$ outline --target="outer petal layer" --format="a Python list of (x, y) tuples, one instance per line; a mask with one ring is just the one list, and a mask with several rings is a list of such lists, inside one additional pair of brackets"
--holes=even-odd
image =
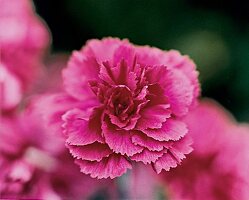
[(103, 124), (102, 128), (105, 139), (105, 140), (108, 145), (115, 153), (119, 153), (123, 155), (125, 154), (129, 156), (131, 156), (142, 151), (144, 149), (140, 146), (137, 146), (132, 143), (131, 136), (132, 138), (133, 131), (119, 130), (115, 130), (114, 127), (110, 127), (105, 124)]
[(83, 146), (72, 146), (68, 147), (70, 152), (73, 156), (74, 157), (78, 159), (82, 159), (92, 161), (99, 161), (103, 159), (105, 157), (109, 156), (112, 152), (108, 146), (104, 144), (98, 143), (97, 142), (92, 144)]
[(67, 112), (67, 113), (63, 115), (63, 119), (65, 122), (63, 125), (67, 139), (66, 142), (71, 145), (85, 145), (93, 143), (97, 141), (99, 142), (103, 142), (103, 139), (100, 132), (99, 131), (97, 125), (96, 127), (92, 127), (88, 120), (84, 119), (87, 117), (84, 112), (78, 109), (74, 109)]
[(128, 161), (122, 156), (113, 154), (113, 155), (110, 156), (106, 158), (104, 158), (99, 162), (93, 161), (77, 160), (74, 162), (80, 166), (81, 173), (82, 172), (86, 174), (90, 174), (91, 177), (100, 179), (102, 178), (106, 178), (110, 177), (112, 179), (116, 177), (118, 177), (125, 173), (128, 170), (126, 169), (131, 169), (132, 167), (129, 161)]
[(159, 141), (167, 141), (172, 140), (176, 141), (178, 140), (185, 135), (188, 131), (188, 130), (185, 123), (178, 120), (170, 119), (167, 120), (167, 121), (163, 123), (162, 127), (159, 129), (146, 129), (142, 131), (147, 135), (147, 136)]

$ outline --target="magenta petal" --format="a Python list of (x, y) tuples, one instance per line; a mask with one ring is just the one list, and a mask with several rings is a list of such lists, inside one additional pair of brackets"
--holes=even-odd
[(78, 109), (74, 109), (67, 112), (67, 113), (63, 115), (64, 124), (63, 125), (67, 138), (66, 142), (69, 144), (74, 145), (85, 145), (93, 143), (97, 141), (99, 142), (103, 142), (103, 138), (101, 136), (101, 132), (98, 132), (97, 127), (95, 128), (97, 129), (90, 129), (89, 123), (90, 122), (84, 119), (85, 115), (84, 112)]
[(90, 97), (94, 97), (94, 93), (90, 89), (88, 81), (98, 77), (99, 70), (99, 66), (95, 59), (91, 57), (87, 58), (80, 54), (80, 52), (74, 51), (72, 56), (70, 60), (69, 59), (68, 67), (63, 70), (63, 75), (64, 85), (67, 92), (69, 94), (75, 98), (81, 100), (89, 99)]
[(138, 51), (136, 51), (138, 62), (138, 63), (142, 63), (141, 64), (146, 66), (147, 65), (151, 66), (158, 65), (164, 65), (166, 60), (165, 61), (165, 56), (166, 52), (154, 47), (144, 46), (138, 46), (136, 50)]
[(129, 43), (124, 43), (118, 47), (115, 51), (113, 58), (113, 65), (115, 66), (119, 64), (120, 62), (125, 60), (126, 64), (130, 67), (132, 67), (134, 63), (135, 54), (135, 50), (134, 46)]
[(136, 73), (132, 72), (129, 71), (129, 67), (126, 60), (122, 60), (116, 68), (115, 66), (112, 70), (114, 71), (116, 83), (118, 85), (124, 85), (128, 86), (131, 90), (135, 90), (136, 89), (137, 79)]
[(159, 84), (155, 83), (156, 84), (151, 84), (145, 89), (147, 89), (147, 93), (146, 97), (147, 101), (143, 103), (145, 105), (141, 105), (139, 115), (140, 113), (141, 117), (138, 121), (136, 127), (137, 129), (142, 130), (149, 128), (159, 128), (163, 125), (161, 124), (166, 121), (171, 115), (170, 105), (167, 98), (164, 93), (164, 90)]
[(163, 88), (165, 87), (166, 83), (165, 79), (167, 76), (169, 69), (164, 65), (158, 65), (156, 66), (150, 67), (146, 72), (146, 79), (149, 83), (153, 84), (157, 83), (158, 84)]
[(144, 134), (136, 134), (132, 136), (132, 141), (135, 145), (139, 145), (140, 146), (145, 147), (151, 151), (159, 151), (163, 150), (164, 147), (161, 142), (159, 142), (153, 139), (148, 137)]
[(95, 143), (83, 146), (78, 146), (68, 145), (69, 150), (70, 152), (75, 158), (80, 159), (92, 161), (99, 161), (103, 158), (109, 156), (112, 152), (108, 146), (107, 145), (96, 142)]
[(111, 123), (119, 127), (119, 128), (123, 128), (126, 127), (126, 126), (129, 121), (125, 120), (127, 121), (122, 121), (119, 119), (120, 118), (112, 114), (109, 114), (109, 116)]
[(127, 170), (132, 168), (131, 163), (125, 158), (123, 156), (112, 154), (112, 155), (106, 158), (104, 158), (99, 162), (95, 161), (77, 160), (74, 162), (80, 166), (81, 173), (90, 174), (91, 177), (100, 179), (103, 178), (108, 178), (110, 177), (112, 179), (116, 177), (118, 177), (124, 174)]
[(131, 138), (134, 133), (134, 131), (119, 130), (115, 130), (115, 127), (111, 125), (107, 125), (103, 123), (102, 128), (105, 139), (105, 141), (108, 145), (114, 152), (119, 153), (123, 155), (125, 154), (129, 156), (131, 156), (142, 151), (144, 149), (140, 146), (137, 146), (132, 143)]
[(140, 117), (141, 116), (137, 114), (137, 115), (132, 116), (131, 120), (130, 118), (128, 124), (124, 127), (122, 128), (125, 130), (131, 130), (135, 128), (137, 121)]
[(135, 99), (138, 100), (143, 100), (146, 96), (148, 92), (148, 86), (144, 86), (137, 95)]
[(89, 57), (95, 57), (97, 60), (99, 64), (108, 60), (112, 61), (114, 56), (114, 54), (118, 47), (121, 45), (129, 43), (129, 41), (127, 40), (121, 40), (117, 38), (113, 38), (109, 37), (110, 38), (105, 38), (101, 40), (94, 39), (87, 41), (87, 42), (86, 46), (82, 48), (81, 53), (88, 56)]
[(162, 157), (166, 150), (158, 151), (151, 151), (147, 149), (145, 149), (140, 153), (136, 154), (130, 157), (133, 160), (138, 162), (140, 161), (144, 163), (145, 164), (150, 164), (155, 162), (158, 158)]
[(165, 79), (166, 83), (165, 91), (165, 95), (169, 98), (168, 99), (172, 112), (177, 116), (181, 116), (185, 115), (188, 111), (189, 108), (192, 103), (194, 96), (194, 87), (184, 73), (179, 70), (173, 70), (173, 68)]
[(193, 148), (191, 147), (192, 143), (192, 139), (187, 136), (185, 137), (180, 140), (176, 142), (170, 147), (169, 151), (172, 155), (172, 157), (178, 162), (176, 163), (181, 163), (182, 160), (186, 158), (186, 154), (188, 154), (192, 152)]
[(166, 53), (168, 58), (166, 62), (165, 63), (166, 66), (168, 66), (179, 69), (180, 70), (188, 77), (194, 87), (194, 96), (192, 104), (194, 105), (196, 102), (196, 96), (197, 98), (200, 92), (200, 88), (199, 86), (198, 77), (199, 73), (196, 70), (196, 66), (194, 62), (187, 56), (182, 56), (178, 51), (174, 50), (171, 50)]
[(183, 160), (181, 159), (185, 158), (185, 155), (191, 153), (193, 150), (192, 146), (191, 146), (193, 143), (192, 139), (187, 135), (188, 136), (186, 136), (178, 141), (174, 142), (172, 146), (170, 148), (171, 153), (179, 160)]
[(142, 46), (144, 47), (137, 47), (137, 51), (136, 51), (138, 62), (146, 66), (147, 65), (153, 66), (157, 65), (158, 66), (162, 65), (166, 66), (170, 69), (177, 69), (181, 70), (184, 74), (190, 81), (191, 83), (194, 87), (194, 96), (193, 100), (192, 105), (196, 103), (196, 97), (199, 95), (200, 89), (198, 81), (198, 72), (196, 71), (196, 67), (194, 63), (188, 56), (184, 56), (179, 53), (178, 51), (174, 50), (167, 51), (163, 51), (157, 48), (153, 48), (146, 46)]
[(172, 154), (167, 152), (154, 163), (153, 162), (153, 167), (154, 169), (157, 173), (158, 175), (163, 169), (167, 171), (171, 170), (170, 169), (170, 168), (174, 168), (176, 167), (178, 163), (177, 161)]
[(186, 157), (185, 155), (190, 153), (193, 150), (191, 146), (190, 145), (192, 144), (192, 140), (188, 137), (184, 137), (184, 138), (179, 140), (179, 141), (174, 142), (172, 146), (170, 147), (169, 148), (167, 153), (166, 153), (156, 161), (153, 165), (154, 168), (157, 173), (160, 173), (162, 170), (163, 169), (169, 172), (170, 168), (174, 168)]
[(118, 65), (119, 66), (111, 66), (110, 62), (103, 62), (100, 68), (99, 78), (105, 82), (111, 85), (126, 85), (129, 89), (134, 90), (135, 90), (137, 81), (136, 79), (137, 77), (135, 73), (129, 71), (129, 67), (126, 62), (127, 61), (122, 60)]
[(170, 114), (169, 105), (165, 104), (161, 104), (157, 105), (143, 108), (144, 109), (140, 111), (141, 117), (138, 121), (136, 127), (137, 129), (142, 130), (149, 128), (161, 128), (163, 122), (165, 122), (170, 116)]
[(188, 131), (186, 124), (178, 120), (174, 119), (167, 119), (167, 121), (163, 123), (162, 127), (158, 129), (147, 129), (142, 131), (148, 136), (151, 137), (156, 140), (161, 141), (167, 141), (172, 140), (176, 141), (178, 140), (185, 135)]
[(99, 78), (105, 82), (111, 85), (115, 85), (116, 83), (116, 79), (114, 73), (115, 69), (114, 71), (113, 68), (109, 62), (107, 61), (108, 62), (103, 62), (100, 67), (100, 69)]

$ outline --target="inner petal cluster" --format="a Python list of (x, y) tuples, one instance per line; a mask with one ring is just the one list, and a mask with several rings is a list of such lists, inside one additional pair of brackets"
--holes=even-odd
[(132, 94), (130, 90), (127, 86), (123, 85), (119, 85), (114, 88), (110, 97), (107, 101), (108, 111), (109, 109), (111, 113), (116, 116), (122, 121), (126, 119), (132, 113), (134, 106)]

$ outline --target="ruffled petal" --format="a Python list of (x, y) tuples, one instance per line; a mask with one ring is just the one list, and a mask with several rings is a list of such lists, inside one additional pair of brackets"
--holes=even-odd
[(141, 161), (142, 162), (145, 164), (150, 164), (155, 162), (158, 158), (162, 157), (166, 150), (158, 151), (151, 151), (147, 149), (145, 149), (140, 153), (136, 154), (130, 157), (133, 160), (137, 162)]
[(68, 63), (68, 67), (64, 69), (62, 73), (63, 77), (64, 85), (66, 92), (76, 99), (83, 100), (88, 99), (92, 97), (94, 97), (94, 93), (92, 92), (90, 87), (89, 85), (89, 81), (97, 78), (98, 76), (99, 70), (99, 66), (95, 58), (91, 57), (86, 57), (79, 52), (78, 51), (74, 51)]
[(122, 156), (116, 154), (112, 154), (112, 155), (106, 158), (104, 158), (99, 162), (95, 161), (77, 160), (74, 162), (80, 166), (80, 169), (82, 173), (88, 174), (93, 178), (97, 178), (99, 179), (104, 178), (108, 178), (110, 177), (112, 179), (116, 177), (118, 177), (124, 174), (127, 170), (132, 168), (131, 164), (127, 159)]
[(94, 117), (100, 117), (96, 114), (98, 116), (91, 115), (94, 116), (89, 121), (85, 119), (85, 112), (82, 111), (78, 109), (74, 109), (69, 111), (65, 114), (62, 116), (64, 122), (63, 127), (67, 138), (66, 142), (71, 145), (85, 145), (93, 143), (97, 141), (102, 143), (105, 141), (104, 140), (101, 135), (101, 131), (100, 126), (99, 124), (93, 123), (93, 119), (96, 120)]
[(136, 51), (137, 59), (138, 63), (148, 67), (148, 65), (153, 66), (158, 65), (158, 66), (162, 65), (166, 66), (171, 69), (178, 69), (184, 73), (184, 74), (188, 79), (192, 85), (194, 89), (193, 90), (193, 94), (194, 98), (192, 100), (191, 105), (195, 105), (196, 101), (196, 97), (198, 97), (200, 92), (200, 88), (198, 80), (198, 76), (199, 74), (194, 63), (188, 56), (184, 56), (179, 53), (178, 51), (174, 50), (167, 51), (163, 51), (157, 48), (146, 46), (138, 46)]
[(98, 63), (100, 64), (103, 62), (107, 61), (111, 61), (110, 65), (111, 64), (112, 66), (113, 57), (116, 50), (120, 45), (128, 43), (127, 44), (130, 42), (127, 40), (121, 40), (117, 38), (113, 38), (109, 37), (110, 38), (105, 38), (101, 40), (93, 39), (88, 41), (86, 45), (82, 48), (81, 53), (86, 55), (89, 57), (94, 57), (96, 58)]
[(198, 97), (200, 93), (200, 87), (198, 79), (198, 75), (199, 75), (198, 71), (196, 70), (196, 66), (194, 62), (187, 56), (182, 56), (178, 51), (174, 50), (171, 50), (167, 52), (166, 55), (168, 58), (165, 63), (165, 65), (171, 67), (176, 68), (180, 70), (188, 77), (194, 88), (194, 96), (193, 100), (192, 105), (195, 105), (196, 103), (196, 97)]
[(161, 105), (157, 105), (143, 108), (140, 113), (141, 116), (137, 123), (136, 128), (139, 130), (143, 130), (149, 128), (155, 129), (156, 128), (161, 128), (162, 124), (169, 118), (171, 113), (169, 109), (169, 105), (165, 104), (159, 104)]
[(165, 60), (166, 62), (165, 56), (166, 52), (154, 47), (146, 46), (137, 46), (136, 50), (137, 60), (138, 63), (144, 66), (164, 65), (165, 65)]
[(163, 169), (167, 171), (171, 170), (170, 169), (170, 168), (174, 168), (176, 167), (178, 163), (177, 161), (171, 153), (167, 152), (154, 163), (152, 163), (152, 165), (154, 169), (157, 173), (158, 175)]
[(129, 71), (129, 67), (126, 62), (127, 61), (121, 60), (121, 62), (116, 65), (118, 66), (111, 66), (109, 62), (103, 62), (103, 63), (100, 67), (100, 69), (99, 78), (110, 85), (124, 85), (128, 87), (129, 89), (134, 90), (136, 89), (136, 84), (137, 82), (136, 77), (137, 79), (136, 73), (132, 72)]
[(185, 155), (190, 153), (193, 150), (191, 146), (192, 142), (192, 140), (188, 137), (184, 137), (184, 138), (178, 141), (173, 143), (173, 144), (164, 155), (157, 160), (153, 165), (154, 170), (159, 174), (163, 169), (169, 172), (170, 168), (174, 168), (186, 157)]
[(186, 158), (185, 154), (186, 155), (192, 152), (193, 150), (192, 146), (191, 146), (193, 142), (191, 138), (189, 136), (185, 136), (185, 137), (176, 142), (174, 142), (172, 146), (171, 146), (169, 150), (172, 154), (174, 157), (178, 162), (179, 163), (185, 158)]
[(114, 71), (112, 66), (111, 65), (109, 61), (105, 61), (107, 62), (103, 62), (100, 66), (100, 70), (99, 77), (104, 83), (108, 83), (110, 85), (115, 85), (116, 83), (116, 79), (114, 75)]
[(171, 140), (176, 141), (183, 137), (188, 131), (188, 130), (185, 123), (181, 121), (175, 119), (169, 118), (171, 119), (167, 119), (167, 121), (163, 123), (161, 128), (157, 129), (146, 129), (142, 131), (148, 136), (151, 137), (156, 140), (161, 141), (167, 141)]
[(86, 160), (93, 161), (99, 161), (103, 159), (105, 157), (109, 156), (112, 152), (108, 146), (107, 145), (96, 142), (95, 143), (83, 146), (81, 146), (67, 145), (68, 148), (70, 152), (73, 156), (74, 158)]
[(131, 89), (131, 90), (135, 90), (136, 89), (137, 79), (136, 73), (132, 72), (129, 71), (129, 67), (126, 60), (121, 60), (121, 61), (118, 65), (118, 66), (113, 68), (115, 74), (116, 84), (119, 85), (125, 85)]
[(119, 153), (122, 155), (127, 154), (125, 155), (131, 156), (142, 151), (144, 149), (140, 146), (137, 146), (133, 144), (131, 138), (133, 134), (134, 131), (118, 130), (116, 130), (114, 126), (103, 123), (102, 127), (104, 138), (105, 136), (105, 141), (108, 145), (115, 153)]
[(132, 71), (133, 65), (136, 64), (135, 54), (135, 50), (134, 46), (130, 43), (124, 42), (126, 43), (121, 44), (115, 51), (113, 58), (113, 65), (116, 66), (123, 61), (125, 61), (127, 66), (128, 66), (129, 71)]
[(159, 151), (163, 150), (164, 146), (163, 147), (163, 143), (157, 141), (152, 138), (149, 137), (144, 134), (140, 133), (136, 133), (135, 135), (132, 135), (132, 142), (136, 145), (138, 145), (146, 148), (150, 150), (151, 151)]
[(174, 115), (178, 116), (182, 116), (186, 114), (188, 111), (191, 104), (193, 100), (194, 96), (193, 91), (194, 93), (194, 87), (191, 83), (189, 79), (179, 70), (171, 70), (165, 78), (166, 85), (165, 90), (165, 94), (168, 98), (169, 103), (172, 111)]
[(148, 85), (147, 90), (148, 90), (148, 94), (146, 95), (147, 103), (146, 101), (144, 105), (142, 105), (143, 107), (139, 113), (141, 117), (138, 121), (136, 128), (140, 130), (143, 130), (149, 128), (159, 128), (161, 127), (163, 122), (164, 122), (171, 116), (171, 112), (169, 103), (167, 98), (164, 93), (163, 89), (159, 84), (155, 83), (155, 84)]
[(163, 89), (166, 85), (165, 78), (166, 78), (169, 70), (166, 65), (163, 65), (159, 66), (155, 66), (149, 67), (146, 71), (146, 75), (145, 73), (146, 79), (150, 84), (159, 84)]

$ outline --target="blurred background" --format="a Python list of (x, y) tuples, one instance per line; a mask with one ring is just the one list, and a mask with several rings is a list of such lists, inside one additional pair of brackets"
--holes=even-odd
[(72, 50), (79, 49), (88, 39), (109, 36), (127, 38), (135, 44), (155, 46), (165, 50), (176, 49), (180, 51), (184, 54), (188, 54), (195, 62), (200, 72), (200, 79), (202, 86), (202, 95), (206, 97), (210, 97), (215, 99), (232, 112), (239, 121), (249, 122), (249, 0), (201, 0), (156, 0), (152, 1), (146, 0), (64, 0), (57, 1), (44, 0), (34, 0), (35, 5), (38, 13), (47, 23), (52, 33), (53, 39), (52, 53), (71, 53)]

